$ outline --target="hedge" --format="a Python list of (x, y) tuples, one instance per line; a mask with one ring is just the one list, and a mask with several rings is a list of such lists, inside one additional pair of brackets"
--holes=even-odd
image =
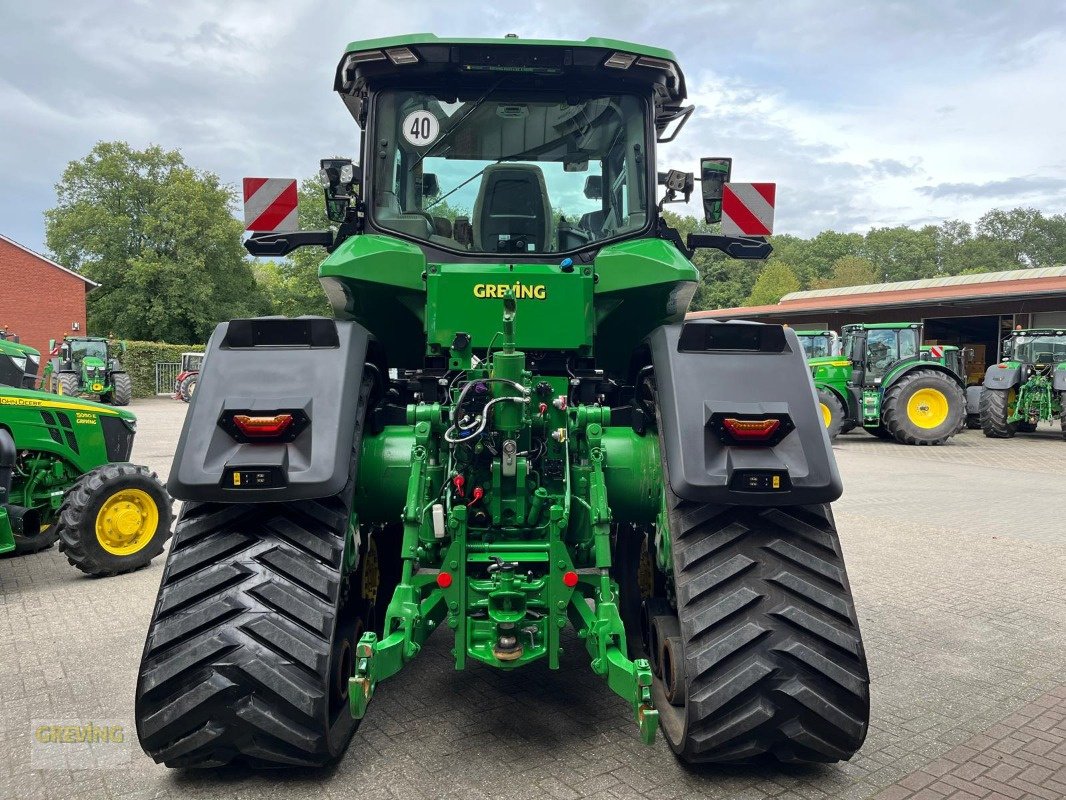
[(121, 363), (131, 377), (134, 397), (155, 397), (155, 365), (159, 362), (180, 362), (182, 352), (204, 352), (204, 345), (187, 345), (137, 341), (126, 341), (126, 351), (120, 355)]

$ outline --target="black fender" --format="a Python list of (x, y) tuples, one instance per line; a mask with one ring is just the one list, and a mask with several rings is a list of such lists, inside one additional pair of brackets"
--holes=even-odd
[[(233, 319), (217, 326), (208, 343), (197, 389), (190, 403), (174, 457), (167, 488), (179, 500), (226, 502), (290, 501), (339, 495), (351, 476), (353, 455), (359, 449), (366, 392), (363, 388), (364, 367), (371, 335), (359, 324), (318, 317)], [(292, 441), (266, 443), (238, 441), (228, 420), (237, 411), (263, 415), (290, 410), (303, 417)]]
[(1020, 383), (1021, 375), (1021, 367), (1007, 364), (994, 364), (987, 369), (983, 382), (983, 386), (991, 389), (1006, 390), (1015, 387)]
[[(807, 505), (832, 502), (840, 497), (843, 487), (818, 405), (815, 386), (796, 332), (781, 326), (746, 322), (720, 322), (708, 319), (661, 326), (648, 337), (660, 410), (661, 435), (673, 493), (692, 502), (755, 506)], [(756, 418), (774, 416), (783, 420), (776, 439), (767, 444), (740, 446), (722, 434), (721, 419), (733, 416)]]

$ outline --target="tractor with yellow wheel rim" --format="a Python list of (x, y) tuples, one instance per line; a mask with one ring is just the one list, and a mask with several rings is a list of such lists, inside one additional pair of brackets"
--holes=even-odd
[(967, 406), (960, 351), (956, 346), (922, 346), (922, 325), (918, 323), (849, 324), (842, 328), (842, 355), (808, 359), (823, 421), (831, 438), (859, 426), (873, 435), (911, 445), (941, 445), (966, 426)]
[(72, 565), (91, 575), (115, 575), (144, 567), (161, 552), (171, 534), (172, 500), (157, 476), (145, 467), (129, 463), (137, 421), (131, 412), (80, 398), (0, 386), (0, 553), (21, 554), (42, 551), (56, 543)]

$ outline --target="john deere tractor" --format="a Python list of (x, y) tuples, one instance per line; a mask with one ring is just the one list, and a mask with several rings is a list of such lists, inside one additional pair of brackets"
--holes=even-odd
[[(323, 765), (338, 758), (388, 680), (417, 658), (434, 632), (449, 639), (456, 669), (563, 668), (563, 646), (587, 651), (590, 669), (621, 697), (645, 742), (659, 730), (685, 762), (737, 762), (768, 756), (795, 763), (849, 759), (867, 735), (869, 674), (830, 504), (843, 491), (799, 340), (782, 326), (684, 319), (700, 275), (689, 259), (698, 246), (763, 259), (771, 248), (760, 238), (678, 234), (663, 219), (662, 203), (691, 193), (694, 174), (656, 168), (655, 149), (689, 117), (684, 78), (671, 52), (612, 40), (441, 39), (425, 34), (351, 43), (338, 64), (334, 87), (361, 130), (361, 160), (326, 159), (321, 174), (334, 230), (255, 234), (245, 243), (252, 255), (278, 257), (311, 243), (329, 250), (319, 275), (336, 317), (241, 319), (219, 325), (208, 343), (201, 384), (191, 399), (168, 486), (184, 504), (147, 637), (135, 699), (139, 742), (154, 759), (174, 767)], [(708, 221), (719, 220), (729, 158), (701, 162), (703, 203)], [(247, 216), (278, 213), (251, 201)]]
[(124, 344), (111, 341), (103, 337), (68, 337), (57, 344), (54, 339), (49, 343), (53, 356), (46, 366), (42, 380), (42, 388), (47, 391), (70, 396), (89, 394), (98, 396), (102, 402), (118, 406), (127, 406), (132, 398), (132, 383), (129, 374), (123, 369), (115, 352), (116, 346), (124, 350)]
[(923, 326), (919, 323), (848, 324), (842, 328), (842, 355), (809, 359), (824, 423), (831, 439), (858, 426), (879, 437), (914, 445), (940, 445), (964, 428), (967, 409), (960, 350), (956, 347), (921, 346)]
[(840, 355), (840, 338), (836, 331), (828, 330), (800, 330), (796, 332), (807, 358), (822, 358)]
[(988, 368), (984, 380), (980, 406), (980, 421), (984, 434), (991, 438), (1011, 438), (1018, 432), (1033, 432), (1039, 422), (1059, 420), (1066, 440), (1066, 330), (1052, 329), (1015, 330), (1004, 342), (1003, 361)]
[(34, 348), (20, 343), (19, 336), (10, 333), (5, 329), (0, 329), (0, 385), (27, 388), (35, 388), (37, 380), (37, 375), (40, 364), (40, 352)]
[(162, 484), (147, 468), (128, 463), (136, 425), (135, 415), (91, 401), (30, 390), (0, 387), (0, 552), (30, 553), (46, 549), (56, 542), (73, 566), (92, 575), (111, 575), (142, 568), (161, 552), (171, 530), (171, 501)]

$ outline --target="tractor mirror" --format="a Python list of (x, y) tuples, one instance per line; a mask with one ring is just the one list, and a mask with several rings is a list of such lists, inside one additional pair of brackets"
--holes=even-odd
[(353, 199), (357, 198), (359, 187), (355, 177), (355, 166), (349, 158), (321, 159), (319, 176), (325, 195), (327, 217), (332, 221), (341, 223), (346, 220), (349, 207)]
[(725, 183), (730, 182), (732, 158), (728, 157), (706, 157), (701, 159), (701, 186), (705, 219), (708, 224), (721, 222), (722, 212), (722, 201)]
[(853, 362), (863, 362), (865, 355), (865, 338), (856, 336), (851, 339), (850, 346), (849, 359)]
[(586, 178), (584, 189), (584, 196), (589, 199), (595, 200), (602, 199), (603, 195), (602, 186), (602, 176), (598, 175), (591, 175)]
[(56, 351), (56, 340), (53, 338), (49, 340), (49, 352), (54, 354)]
[(425, 198), (433, 198), (440, 194), (439, 180), (435, 173), (423, 173), (421, 178), (422, 196)]

